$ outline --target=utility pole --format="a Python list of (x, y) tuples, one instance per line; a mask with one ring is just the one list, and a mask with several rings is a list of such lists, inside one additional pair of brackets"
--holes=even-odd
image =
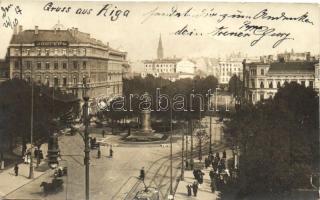
[[(188, 137), (189, 133), (188, 135), (189, 131), (189, 127), (187, 122), (186, 124), (186, 152), (185, 150), (186, 154), (186, 158), (185, 159), (187, 163), (188, 161)], [(187, 168), (190, 166), (186, 166)]]
[(193, 170), (193, 162), (194, 164), (193, 157), (193, 122), (191, 119), (190, 135), (191, 133), (191, 144), (190, 151), (191, 149), (190, 156), (190, 163), (189, 163), (191, 167), (191, 170)]
[(170, 140), (170, 195), (173, 195), (173, 182), (172, 178), (173, 180), (172, 173), (172, 138), (173, 134), (172, 119), (172, 99), (170, 99), (170, 108), (171, 106), (170, 111), (170, 135), (171, 133)]
[(209, 132), (210, 136), (209, 141), (209, 154), (212, 154), (212, 129), (211, 131), (212, 127), (212, 115), (211, 114), (213, 113), (210, 113), (210, 119)]
[(182, 155), (181, 170), (181, 179), (183, 182), (184, 178), (184, 135), (185, 127), (183, 127), (182, 136)]
[(89, 135), (88, 131), (89, 121), (88, 104), (89, 98), (86, 91), (87, 87), (86, 81), (84, 81), (83, 88), (84, 86), (83, 101), (84, 99), (83, 112), (83, 117), (85, 129), (84, 130), (84, 135), (85, 151), (84, 149), (85, 155), (84, 161), (85, 163), (85, 192), (86, 200), (89, 200), (89, 161), (90, 157), (89, 152), (90, 154), (89, 143)]
[(30, 76), (31, 84), (31, 113), (30, 130), (30, 141), (31, 147), (30, 158), (29, 175), (29, 179), (33, 179), (34, 178), (33, 167), (33, 158), (32, 154), (33, 150), (33, 119), (34, 101), (34, 93), (33, 76), (33, 68), (31, 65), (31, 78)]

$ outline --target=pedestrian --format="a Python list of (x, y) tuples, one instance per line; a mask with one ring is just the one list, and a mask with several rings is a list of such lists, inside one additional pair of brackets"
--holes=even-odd
[(209, 174), (211, 181), (213, 179), (215, 175), (214, 170), (210, 170)]
[(104, 139), (105, 136), (105, 130), (102, 130), (102, 135)]
[(223, 157), (222, 158), (226, 159), (226, 151), (224, 149), (223, 153)]
[(203, 178), (204, 174), (200, 169), (198, 177), (198, 181), (200, 185), (203, 184)]
[(97, 158), (100, 159), (101, 158), (101, 154), (100, 145), (99, 145), (97, 154)]
[(143, 181), (144, 181), (145, 175), (145, 171), (143, 166), (140, 171), (140, 175), (139, 178)]
[(15, 176), (18, 176), (19, 170), (18, 164), (15, 164), (14, 170)]
[(109, 155), (111, 159), (113, 157), (113, 153), (112, 146), (110, 146)]
[(213, 194), (214, 192), (215, 194), (216, 187), (215, 183), (215, 179), (211, 179), (210, 187)]
[(189, 184), (185, 187), (187, 187), (187, 195), (190, 196), (192, 195), (192, 189), (191, 191), (192, 185)]
[(195, 180), (192, 186), (193, 192), (193, 193), (195, 197), (197, 196), (198, 186), (198, 182), (196, 181)]
[(205, 158), (205, 168), (207, 169), (209, 166), (209, 162), (208, 158)]

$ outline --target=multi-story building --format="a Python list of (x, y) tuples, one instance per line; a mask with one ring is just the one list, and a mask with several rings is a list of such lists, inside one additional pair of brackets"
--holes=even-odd
[(277, 92), (278, 88), (282, 87), (285, 83), (296, 82), (307, 87), (315, 87), (315, 62), (305, 62), (283, 62), (265, 63), (261, 62), (257, 63), (251, 63), (245, 64), (245, 92), (246, 98), (254, 104), (259, 101), (265, 99), (274, 97), (275, 93)]
[(319, 94), (320, 92), (320, 72), (319, 61), (315, 66), (315, 89)]
[(220, 84), (228, 84), (230, 79), (233, 75), (237, 75), (238, 77), (242, 78), (242, 74), (243, 68), (242, 70), (242, 65), (243, 59), (246, 57), (242, 56), (239, 52), (239, 54), (233, 54), (230, 56), (224, 59), (220, 59), (219, 62), (219, 73), (217, 73), (217, 77), (219, 81)]
[(149, 74), (150, 74), (156, 77), (160, 77), (168, 79), (174, 81), (176, 80), (178, 76), (176, 72), (177, 67), (177, 63), (182, 59), (174, 58), (176, 57), (170, 58), (164, 58), (164, 55), (161, 36), (160, 35), (157, 51), (157, 59), (149, 60), (145, 60), (144, 63), (144, 72), (141, 73), (142, 77), (144, 77)]
[(9, 70), (8, 61), (6, 60), (0, 59), (0, 83), (9, 79)]
[(62, 90), (76, 95), (81, 99), (83, 88), (83, 82), (85, 81), (89, 90), (89, 94), (91, 98), (107, 98), (116, 95), (121, 95), (123, 83), (122, 80), (123, 67), (127, 64), (127, 53), (112, 49), (109, 45), (90, 37), (90, 34), (81, 32), (76, 28), (62, 30), (57, 24), (53, 30), (40, 30), (36, 25), (34, 30), (22, 30), (22, 26), (16, 27), (8, 48), (7, 57), (9, 64), (10, 78), (20, 78), (45, 84), (51, 87), (58, 87)]

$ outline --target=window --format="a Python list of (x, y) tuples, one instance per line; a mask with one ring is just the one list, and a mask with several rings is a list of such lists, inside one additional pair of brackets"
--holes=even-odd
[(63, 77), (63, 86), (66, 86), (67, 84), (67, 78), (65, 77)]
[(309, 87), (312, 88), (313, 88), (313, 81), (309, 81)]
[(86, 69), (86, 66), (87, 62), (85, 61), (83, 61), (83, 69)]
[(45, 51), (45, 55), (48, 56), (49, 56), (50, 52), (49, 49), (46, 49)]
[(37, 69), (39, 69), (40, 71), (41, 67), (41, 62), (37, 62)]
[(277, 83), (277, 88), (279, 89), (281, 86), (281, 84), (279, 80)]
[(305, 81), (301, 81), (301, 85), (305, 87), (306, 86)]
[(111, 75), (109, 75), (109, 80), (111, 80)]
[(77, 61), (73, 61), (73, 65), (74, 69), (77, 69), (78, 67), (78, 62)]
[(273, 82), (271, 80), (269, 83), (269, 88), (273, 88)]
[(73, 79), (73, 83), (76, 84), (77, 84), (77, 78), (75, 76)]
[(26, 65), (27, 69), (31, 69), (31, 61), (26, 61)]
[(63, 49), (62, 52), (63, 55), (66, 55), (67, 53), (66, 49)]
[(20, 53), (20, 50), (19, 49), (15, 49), (15, 54), (17, 57)]
[(37, 49), (37, 55), (40, 56), (41, 56), (41, 49)]
[(29, 57), (30, 55), (30, 49), (26, 49), (26, 53)]
[(19, 61), (15, 61), (14, 63), (15, 69), (19, 69), (20, 68), (19, 63)]
[(74, 56), (77, 55), (77, 49), (73, 49), (73, 54)]
[(49, 78), (50, 77), (46, 76), (45, 84), (48, 86), (49, 86)]
[(260, 94), (260, 100), (264, 100), (264, 94)]
[(260, 83), (260, 88), (264, 88), (264, 84), (262, 80)]
[(59, 80), (56, 76), (54, 79), (54, 86), (58, 86), (59, 82)]
[(261, 75), (264, 75), (264, 69), (261, 69)]
[(63, 69), (67, 69), (67, 63), (64, 62), (63, 65)]
[(58, 62), (55, 62), (54, 65), (54, 69), (57, 70), (58, 68)]
[(47, 61), (45, 65), (46, 69), (50, 69), (50, 63), (48, 62)]

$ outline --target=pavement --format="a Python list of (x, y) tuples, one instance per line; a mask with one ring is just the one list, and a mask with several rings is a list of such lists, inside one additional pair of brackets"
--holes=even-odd
[[(206, 169), (204, 168), (201, 172), (205, 173), (203, 182), (204, 183), (199, 186), (198, 192), (196, 197), (192, 196), (187, 196), (187, 190), (186, 185), (191, 184), (195, 181), (192, 170), (186, 170), (184, 173), (184, 180), (179, 182), (174, 198), (176, 200), (189, 200), (187, 199), (194, 200), (216, 200), (220, 199), (220, 192), (215, 190), (215, 194), (211, 192), (210, 183), (211, 182), (210, 178), (209, 173), (212, 168), (213, 167), (210, 167)], [(227, 159), (232, 157), (232, 153), (231, 149), (226, 151), (227, 155)], [(199, 160), (195, 160), (195, 163), (200, 161)]]
[[(40, 164), (36, 169), (36, 159), (33, 160), (34, 172), (34, 179), (29, 179), (29, 172), (30, 166), (29, 164), (25, 164), (23, 163), (18, 165), (19, 167), (19, 172), (18, 176), (15, 176), (14, 171), (14, 166), (12, 166), (4, 170), (0, 170), (0, 199), (2, 199), (9, 194), (13, 192), (19, 188), (33, 181), (37, 178), (41, 176), (46, 173), (46, 172), (49, 168), (47, 166), (47, 162), (43, 159)], [(43, 152), (45, 156), (46, 154), (47, 145), (45, 144), (41, 146)]]

